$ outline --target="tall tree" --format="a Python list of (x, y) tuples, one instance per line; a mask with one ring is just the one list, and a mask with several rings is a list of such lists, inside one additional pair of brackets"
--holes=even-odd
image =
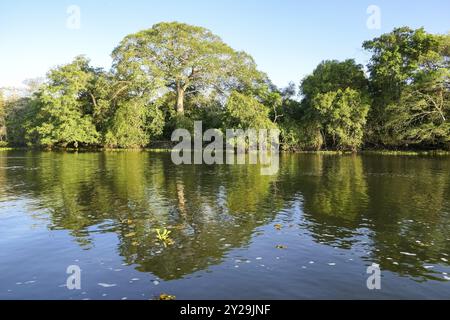
[[(372, 108), (369, 118), (370, 141), (377, 144), (394, 145), (399, 141), (393, 136), (392, 128), (386, 124), (392, 123), (391, 115), (396, 114), (388, 111), (396, 108), (404, 114), (405, 109), (400, 107), (408, 101), (407, 105), (411, 106), (412, 101), (407, 96), (411, 94), (412, 87), (417, 85), (418, 76), (426, 70), (449, 68), (441, 64), (446, 59), (442, 45), (443, 37), (427, 33), (423, 28), (414, 30), (408, 27), (402, 27), (369, 41), (364, 42), (363, 47), (373, 53), (368, 67), (370, 74), (370, 89), (373, 101)], [(418, 122), (412, 121), (411, 125)], [(442, 62), (436, 64), (437, 60)]]
[(78, 57), (71, 63), (51, 70), (48, 75), (48, 81), (40, 90), (36, 95), (34, 106), (36, 116), (27, 132), (29, 143), (35, 143), (47, 147), (60, 146), (64, 147), (71, 146), (77, 147), (81, 144), (89, 145), (98, 143), (99, 139), (99, 135), (93, 123), (92, 108), (84, 103), (84, 98), (88, 93), (88, 87), (93, 75), (93, 70), (89, 65), (89, 61), (83, 57)]
[(355, 150), (363, 144), (363, 133), (367, 115), (370, 106), (368, 92), (368, 82), (363, 71), (363, 67), (356, 64), (354, 60), (348, 60), (341, 62), (333, 60), (334, 61), (324, 61), (308, 76), (302, 81), (300, 89), (303, 97), (301, 102), (303, 115), (300, 121), (312, 123), (307, 127), (320, 128), (322, 139), (312, 136), (315, 142), (322, 140), (328, 147)]
[(365, 96), (358, 91), (347, 87), (345, 90), (340, 89), (322, 94), (322, 93), (316, 95), (311, 105), (319, 115), (322, 126), (322, 131), (332, 147), (341, 150), (349, 150), (356, 151), (363, 143), (364, 128), (366, 123), (366, 119), (370, 106), (367, 96)]
[(139, 87), (145, 87), (150, 84), (163, 92), (169, 90), (176, 94), (175, 110), (181, 114), (185, 112), (185, 99), (192, 95), (200, 92), (204, 95), (209, 95), (215, 92), (225, 94), (233, 89), (244, 89), (251, 86), (255, 82), (264, 80), (264, 75), (257, 71), (253, 59), (247, 54), (243, 52), (237, 52), (227, 45), (217, 36), (207, 29), (182, 23), (174, 22), (156, 24), (151, 28), (125, 37), (120, 44), (113, 52), (114, 65), (115, 73), (120, 80), (125, 80), (135, 84), (140, 83)]
[(301, 94), (305, 103), (310, 103), (317, 94), (322, 94), (338, 90), (339, 89), (343, 90), (350, 88), (360, 91), (367, 91), (368, 85), (368, 81), (365, 76), (362, 65), (357, 65), (353, 59), (350, 59), (340, 62), (336, 60), (327, 60), (320, 63), (313, 72), (313, 73), (303, 79), (300, 88)]
[(389, 104), (386, 109), (386, 129), (389, 134), (390, 143), (403, 147), (413, 145), (427, 147), (439, 147), (450, 148), (450, 35), (444, 36), (434, 36), (437, 42), (435, 49), (422, 56), (418, 63), (418, 67), (412, 76), (408, 84), (404, 87), (398, 100)]

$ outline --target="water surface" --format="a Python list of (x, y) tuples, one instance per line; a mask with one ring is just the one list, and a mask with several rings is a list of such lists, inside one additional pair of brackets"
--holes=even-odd
[[(429, 298), (450, 299), (450, 157), (294, 155), (283, 155), (280, 160), (280, 172), (273, 176), (261, 176), (259, 166), (196, 165), (176, 166), (171, 163), (170, 154), (143, 152), (71, 153), (0, 151), (0, 299), (152, 299), (163, 293), (174, 295), (179, 299), (292, 299), (329, 298), (354, 299)], [(66, 285), (68, 265), (78, 265), (82, 270), (82, 290), (68, 290)], [(373, 263), (380, 264), (382, 290), (368, 290), (366, 269)], [(166, 246), (156, 238), (155, 228), (170, 230), (173, 244)]]

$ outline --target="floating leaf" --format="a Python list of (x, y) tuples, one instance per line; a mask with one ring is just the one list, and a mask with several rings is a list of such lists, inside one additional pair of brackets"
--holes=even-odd
[(287, 249), (287, 246), (283, 245), (277, 245), (276, 248), (279, 249)]

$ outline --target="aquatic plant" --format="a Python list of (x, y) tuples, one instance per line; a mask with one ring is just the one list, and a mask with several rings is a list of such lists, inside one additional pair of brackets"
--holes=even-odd
[(165, 228), (163, 229), (156, 229), (157, 237), (158, 240), (162, 242), (165, 246), (173, 244), (173, 241), (169, 236), (171, 232)]

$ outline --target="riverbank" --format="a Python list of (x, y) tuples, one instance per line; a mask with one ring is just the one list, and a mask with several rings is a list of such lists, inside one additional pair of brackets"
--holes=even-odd
[[(407, 156), (445, 156), (450, 155), (450, 151), (442, 150), (388, 150), (384, 149), (376, 150), (370, 149), (372, 150), (360, 150), (356, 152), (348, 151), (327, 150), (309, 151), (281, 151), (280, 154), (310, 154), (333, 155), (369, 154), (380, 155)], [(111, 148), (65, 148), (45, 149), (21, 147), (1, 147), (0, 151), (14, 151), (18, 150), (25, 151), (43, 151), (66, 152), (131, 152), (129, 151), (140, 152), (144, 151), (151, 152), (170, 152), (174, 149), (166, 148), (157, 148), (153, 147), (129, 149)]]

